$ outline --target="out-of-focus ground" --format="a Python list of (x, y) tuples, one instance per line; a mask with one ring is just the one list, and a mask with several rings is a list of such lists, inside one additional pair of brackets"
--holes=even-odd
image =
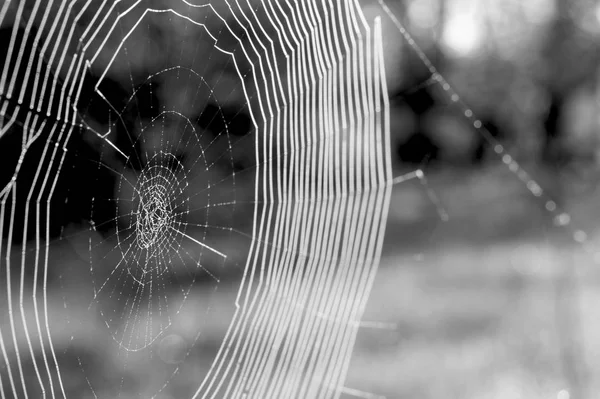
[[(386, 249), (364, 319), (383, 323), (379, 328), (363, 328), (360, 332), (347, 382), (348, 386), (392, 398), (542, 398), (595, 397), (594, 392), (600, 392), (599, 324), (600, 272), (590, 251), (572, 240), (566, 229), (554, 226), (540, 202), (528, 196), (515, 180), (501, 171), (492, 169), (463, 176), (442, 176), (430, 179), (441, 199), (445, 201), (450, 218), (448, 222), (435, 221), (435, 212), (423, 212), (430, 216), (414, 221), (414, 229), (406, 229), (406, 217), (411, 201), (417, 209), (427, 198), (417, 185), (412, 189), (398, 189), (391, 207)], [(579, 192), (584, 181), (571, 177), (562, 182), (564, 207), (571, 212), (574, 223), (588, 228), (590, 247), (598, 237), (596, 224), (599, 198), (595, 181), (586, 181), (591, 187), (584, 195)], [(491, 187), (481, 196), (473, 195), (484, 186)]]

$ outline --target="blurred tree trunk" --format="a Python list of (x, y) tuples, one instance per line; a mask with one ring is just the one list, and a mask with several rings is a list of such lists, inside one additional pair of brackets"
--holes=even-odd
[(573, 0), (562, 0), (556, 2), (556, 10), (553, 21), (549, 24), (541, 50), (540, 64), (538, 68), (541, 72), (541, 84), (545, 87), (550, 99), (547, 115), (545, 122), (546, 136), (545, 145), (542, 151), (542, 158), (545, 163), (552, 164), (565, 165), (571, 156), (561, 145), (565, 135), (570, 134), (560, 127), (561, 120), (564, 116), (564, 108), (569, 97), (584, 84), (593, 84), (600, 57), (599, 51), (600, 47), (595, 37), (590, 33), (583, 30), (574, 19), (574, 8), (578, 3)]
[(559, 125), (565, 100), (569, 93), (569, 85), (566, 81), (565, 70), (560, 71), (564, 66), (564, 59), (565, 55), (562, 50), (568, 38), (572, 23), (568, 17), (570, 12), (570, 0), (563, 0), (555, 3), (557, 8), (553, 20), (548, 27), (545, 41), (542, 47), (542, 60), (545, 72), (543, 82), (550, 99), (546, 117), (544, 121), (545, 135), (545, 141), (542, 150), (542, 160), (548, 166), (555, 167), (561, 162), (559, 139), (561, 135), (559, 131)]

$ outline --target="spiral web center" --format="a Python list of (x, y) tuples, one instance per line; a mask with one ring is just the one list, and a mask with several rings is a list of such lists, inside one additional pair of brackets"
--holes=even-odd
[(151, 193), (146, 198), (142, 197), (138, 206), (136, 229), (138, 244), (142, 249), (147, 249), (156, 244), (161, 236), (165, 235), (170, 227), (172, 211), (168, 195), (164, 186), (152, 187)]
[(186, 202), (183, 196), (183, 189), (185, 185), (185, 178), (179, 177), (174, 173), (173, 168), (177, 169), (182, 166), (177, 164), (169, 154), (159, 153), (149, 160), (149, 162), (140, 175), (137, 186), (134, 191), (133, 204), (138, 203), (133, 212), (135, 222), (132, 226), (135, 236), (135, 241), (139, 250), (143, 252), (144, 262), (133, 262), (141, 265), (144, 272), (148, 269), (148, 260), (159, 259), (159, 265), (169, 251), (178, 247), (175, 242), (180, 238), (183, 229), (182, 222), (182, 216), (184, 212), (178, 211)]

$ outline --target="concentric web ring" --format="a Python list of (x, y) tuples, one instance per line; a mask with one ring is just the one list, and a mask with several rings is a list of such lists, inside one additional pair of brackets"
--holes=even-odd
[[(12, 22), (0, 84), (0, 143), (19, 149), (0, 195), (0, 248), (5, 320), (0, 326), (0, 397), (76, 397), (313, 398), (370, 395), (344, 386), (353, 348), (380, 259), (392, 187), (415, 178), (428, 187), (421, 169), (399, 177), (392, 174), (389, 111), (381, 19), (391, 21), (429, 71), (429, 84), (440, 85), (449, 98), (494, 146), (494, 150), (534, 196), (542, 198), (549, 213), (565, 222), (565, 214), (487, 132), (419, 48), (383, 1), (378, 2), (378, 16), (368, 19), (357, 0), (300, 1), (242, 0), (195, 4), (182, 0), (160, 5), (144, 1), (37, 2), (7, 1), (0, 7), (0, 23)], [(228, 293), (220, 280), (231, 274), (236, 278), (235, 291)], [(442, 220), (448, 218), (432, 190), (427, 191)], [(224, 319), (220, 333), (211, 336), (209, 323)], [(230, 297), (226, 305), (212, 301), (221, 289)], [(111, 354), (109, 364), (82, 349)], [(67, 253), (76, 254), (78, 259), (59, 269)], [(137, 380), (129, 376), (142, 367), (148, 372)], [(574, 239), (585, 242), (584, 232), (573, 230)]]

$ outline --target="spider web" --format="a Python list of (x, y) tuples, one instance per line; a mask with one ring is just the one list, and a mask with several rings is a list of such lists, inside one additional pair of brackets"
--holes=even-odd
[[(428, 84), (441, 86), (448, 99), (491, 144), (502, 161), (562, 226), (571, 221), (489, 133), (440, 74), (383, 1), (377, 2), (381, 15), (367, 20), (358, 1), (238, 1), (198, 4), (182, 1), (164, 5), (140, 1), (94, 2), (5, 2), (0, 11), (0, 26), (12, 26), (0, 83), (0, 142), (17, 152), (2, 188), (0, 215), (4, 318), (0, 330), (0, 397), (116, 397), (130, 394), (145, 397), (338, 397), (342, 394), (376, 397), (344, 386), (357, 331), (370, 326), (360, 321), (379, 265), (392, 187), (418, 178), (443, 221), (448, 217), (421, 169), (397, 177), (392, 174), (389, 112), (381, 19), (391, 21), (428, 71)], [(104, 364), (84, 348), (113, 353), (113, 364)], [(213, 319), (224, 320), (221, 335), (212, 337), (208, 327)], [(230, 293), (221, 281), (231, 274), (239, 281)], [(135, 384), (130, 376), (144, 366), (148, 375)], [(572, 229), (573, 238), (585, 243), (585, 232)], [(62, 265), (68, 251), (79, 260)], [(229, 304), (214, 300), (222, 292), (229, 296)], [(77, 218), (69, 214), (82, 212), (84, 224)]]

